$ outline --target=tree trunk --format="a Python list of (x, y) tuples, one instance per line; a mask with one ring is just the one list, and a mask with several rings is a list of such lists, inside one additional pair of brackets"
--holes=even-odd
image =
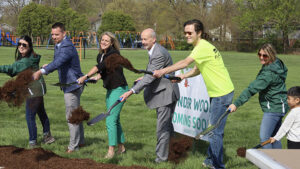
[(283, 35), (282, 33), (283, 39), (283, 52), (286, 54), (288, 52), (289, 42), (288, 33), (287, 35), (286, 31), (283, 31)]
[(253, 50), (254, 48), (254, 30), (252, 26), (251, 29), (249, 33), (250, 33), (250, 50)]

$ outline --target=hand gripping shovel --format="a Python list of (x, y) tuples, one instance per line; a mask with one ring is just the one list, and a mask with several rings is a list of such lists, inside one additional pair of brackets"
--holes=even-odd
[[(237, 149), (237, 155), (241, 157), (245, 157), (246, 155), (246, 151), (247, 151), (245, 147), (241, 147)], [(262, 147), (267, 144), (271, 143), (271, 139), (270, 139), (266, 140), (266, 141), (259, 144), (252, 148), (253, 149), (258, 149)]]
[(99, 121), (103, 120), (104, 119), (108, 116), (109, 116), (112, 109), (121, 102), (122, 98), (119, 98), (109, 109), (106, 113), (102, 113), (95, 117), (91, 120), (87, 122), (87, 125), (91, 126), (92, 125), (93, 125)]
[[(51, 84), (54, 86), (64, 87), (68, 87), (75, 84), (78, 84), (78, 81), (74, 81), (76, 82), (66, 83), (59, 83)], [(95, 83), (98, 81), (93, 79), (92, 79), (88, 79), (84, 81), (84, 84), (89, 83)]]
[(212, 125), (207, 128), (203, 131), (201, 132), (197, 135), (196, 136), (195, 138), (198, 139), (200, 139), (206, 135), (210, 135), (214, 134), (211, 132), (218, 127), (223, 119), (230, 113), (231, 109), (228, 109), (227, 111), (220, 116), (215, 125)]
[[(166, 78), (170, 80), (174, 80), (181, 81), (181, 79), (182, 78), (171, 75), (167, 74), (162, 77)], [(143, 73), (153, 75), (153, 72), (144, 70), (139, 70), (138, 69), (139, 73)]]
[(269, 139), (264, 142), (259, 144), (252, 148), (253, 149), (257, 149), (262, 147), (267, 144), (271, 143), (271, 139)]

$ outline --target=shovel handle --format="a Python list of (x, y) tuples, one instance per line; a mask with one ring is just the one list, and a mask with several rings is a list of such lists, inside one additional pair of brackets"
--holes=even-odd
[(262, 143), (257, 145), (258, 146), (253, 147), (253, 149), (257, 149), (262, 147), (267, 144), (271, 143), (271, 139), (269, 139), (267, 140)]
[(117, 105), (121, 102), (122, 98), (123, 97), (120, 98), (111, 106), (107, 112), (107, 114), (110, 114), (110, 111)]
[(215, 125), (213, 125), (209, 127), (197, 135), (196, 136), (196, 137), (194, 138), (199, 139), (206, 135), (217, 128), (217, 126), (218, 128), (221, 122), (231, 111), (231, 109), (228, 109), (227, 111), (220, 116)]
[[(175, 80), (179, 81), (183, 80), (179, 77), (174, 76), (169, 74), (165, 74), (164, 76), (163, 74), (163, 77), (168, 79), (171, 80)], [(152, 71), (142, 70), (138, 70), (142, 73), (149, 74), (149, 75), (153, 75), (153, 72)]]
[(261, 142), (261, 146), (263, 146), (267, 144), (271, 143), (271, 139), (269, 139), (267, 140), (262, 143)]

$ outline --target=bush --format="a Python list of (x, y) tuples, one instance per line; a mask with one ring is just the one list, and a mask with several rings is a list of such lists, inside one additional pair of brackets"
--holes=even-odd
[(178, 50), (192, 50), (193, 49), (193, 45), (189, 44), (184, 40), (176, 40), (175, 42), (174, 40), (175, 49)]
[(210, 42), (220, 51), (232, 51), (236, 50), (236, 44), (232, 42), (228, 41), (225, 42), (215, 41)]
[(283, 41), (282, 39), (278, 39), (277, 35), (275, 34), (267, 34), (265, 38), (259, 39), (255, 44), (256, 49), (260, 48), (263, 44), (269, 43), (273, 45), (273, 46), (277, 52), (278, 53), (282, 53), (284, 52), (283, 45)]
[(239, 52), (253, 52), (255, 49), (254, 50), (250, 42), (249, 41), (245, 41), (241, 42), (239, 41), (236, 45), (236, 50)]

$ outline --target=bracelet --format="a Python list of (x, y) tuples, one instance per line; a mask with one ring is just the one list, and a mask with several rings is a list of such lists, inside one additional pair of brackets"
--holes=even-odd
[(85, 75), (87, 79), (91, 78), (86, 74), (87, 75)]

